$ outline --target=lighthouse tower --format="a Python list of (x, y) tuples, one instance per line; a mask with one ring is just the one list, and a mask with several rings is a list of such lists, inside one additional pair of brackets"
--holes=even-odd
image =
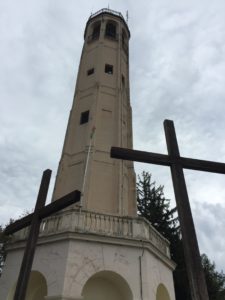
[[(172, 272), (175, 266), (170, 257), (169, 242), (156, 231), (147, 220), (136, 215), (135, 175), (132, 162), (110, 159), (110, 148), (114, 146), (132, 148), (132, 121), (129, 88), (129, 46), (130, 32), (126, 22), (120, 13), (107, 9), (102, 9), (88, 18), (84, 33), (84, 42), (77, 79), (74, 98), (55, 184), (52, 202), (76, 189), (82, 191), (81, 202), (46, 219), (42, 223), (31, 274), (27, 292), (26, 300), (175, 300)], [(15, 234), (7, 249), (8, 253), (5, 267), (0, 282), (0, 299), (13, 300), (13, 296), (25, 245), (28, 229), (23, 229)]]
[(132, 148), (132, 132), (131, 111), (129, 91), (129, 50), (128, 46), (130, 34), (127, 24), (120, 13), (104, 10), (91, 16), (87, 22), (84, 34), (84, 44), (81, 57), (76, 86), (73, 104), (70, 114), (69, 121), (54, 191), (53, 200), (57, 199), (75, 189), (79, 189), (83, 193), (82, 202), (82, 209), (124, 216), (136, 216), (135, 177), (132, 163), (114, 160), (110, 158), (110, 148), (114, 146)]

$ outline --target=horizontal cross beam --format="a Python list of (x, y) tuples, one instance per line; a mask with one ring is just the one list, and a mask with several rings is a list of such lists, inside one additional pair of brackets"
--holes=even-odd
[[(80, 201), (80, 198), (81, 192), (77, 190), (74, 191), (53, 202), (39, 209), (38, 215), (39, 219), (42, 219), (54, 213), (59, 211), (64, 208), (72, 204), (76, 203)], [(30, 225), (34, 215), (34, 213), (31, 213), (23, 218), (7, 226), (4, 232), (7, 235), (13, 234), (17, 231), (22, 229)]]
[(111, 157), (113, 158), (122, 159), (139, 162), (154, 164), (165, 166), (171, 166), (175, 164), (178, 164), (184, 168), (193, 170), (211, 172), (221, 174), (225, 174), (225, 163), (221, 163), (217, 162), (202, 160), (183, 157), (172, 157), (168, 155), (161, 154), (143, 151), (129, 149), (117, 147), (111, 147)]

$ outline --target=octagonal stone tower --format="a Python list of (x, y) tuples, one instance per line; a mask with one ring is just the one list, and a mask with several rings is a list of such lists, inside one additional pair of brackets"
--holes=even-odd
[(53, 198), (54, 200), (76, 189), (83, 191), (82, 207), (87, 210), (113, 214), (136, 216), (135, 176), (132, 162), (114, 160), (110, 158), (110, 148), (114, 146), (132, 148), (132, 121), (129, 90), (129, 43), (130, 33), (127, 25), (121, 14), (107, 10), (103, 13), (97, 13), (91, 16), (86, 25), (84, 36), (84, 44), (81, 57), (73, 104), (70, 115), (61, 160), (59, 165)]
[[(73, 105), (70, 115), (63, 149), (53, 194), (53, 201), (76, 189), (83, 190), (82, 205), (70, 207), (42, 221), (27, 293), (26, 300), (175, 300), (172, 272), (175, 266), (170, 257), (169, 242), (156, 231), (148, 221), (136, 215), (135, 178), (132, 162), (110, 159), (110, 147), (115, 146), (132, 148), (132, 135), (131, 112), (129, 93), (129, 43), (130, 33), (126, 22), (120, 13), (107, 9), (103, 9), (90, 17), (86, 25), (84, 36), (85, 40), (81, 57)], [(0, 300), (13, 300), (14, 293), (29, 228), (25, 228), (14, 234), (12, 241), (7, 246), (7, 259), (0, 282)]]

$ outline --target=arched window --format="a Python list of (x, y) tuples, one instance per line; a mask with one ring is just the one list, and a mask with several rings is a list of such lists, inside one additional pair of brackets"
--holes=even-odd
[(112, 22), (108, 22), (106, 25), (106, 29), (105, 34), (106, 37), (111, 37), (109, 38), (115, 39), (117, 38), (116, 29), (116, 23)]

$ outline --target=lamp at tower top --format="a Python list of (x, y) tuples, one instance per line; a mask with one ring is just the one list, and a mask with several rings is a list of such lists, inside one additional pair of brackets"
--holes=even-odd
[(104, 8), (100, 10), (93, 14), (91, 14), (86, 24), (85, 30), (84, 33), (84, 38), (86, 37), (87, 29), (88, 25), (96, 19), (98, 19), (100, 15), (104, 21), (104, 16), (110, 16), (118, 18), (121, 20), (127, 30), (129, 38), (130, 38), (130, 33), (127, 22), (126, 21), (121, 13), (110, 9), (108, 8)]

